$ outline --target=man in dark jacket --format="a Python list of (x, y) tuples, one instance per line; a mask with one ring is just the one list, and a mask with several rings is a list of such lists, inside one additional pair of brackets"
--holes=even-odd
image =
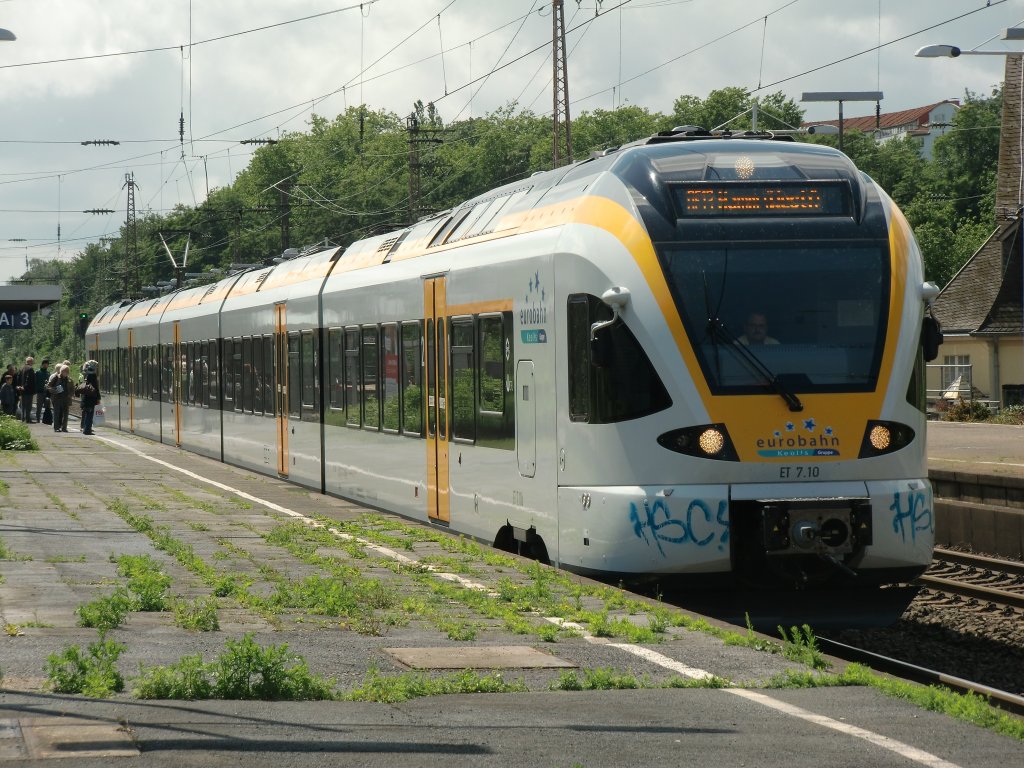
[(21, 370), (17, 381), (19, 393), (21, 400), (21, 413), (22, 421), (28, 423), (32, 423), (31, 413), (35, 394), (35, 381), (34, 358), (30, 356), (26, 358), (24, 367)]
[(44, 358), (40, 364), (40, 368), (35, 374), (35, 389), (36, 395), (35, 418), (37, 422), (41, 421), (41, 417), (43, 412), (47, 397), (46, 385), (51, 374), (48, 370), (49, 360)]

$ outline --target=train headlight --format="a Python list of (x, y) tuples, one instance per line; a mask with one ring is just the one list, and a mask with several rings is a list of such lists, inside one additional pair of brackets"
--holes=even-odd
[(725, 444), (725, 439), (723, 434), (718, 430), (714, 428), (709, 428), (700, 433), (698, 440), (699, 449), (709, 456), (714, 456), (721, 452)]
[(707, 424), (673, 430), (660, 435), (657, 439), (658, 443), (669, 450), (695, 457), (715, 460), (738, 461), (738, 457), (724, 424)]
[(888, 427), (880, 424), (871, 428), (868, 434), (868, 439), (874, 449), (878, 451), (885, 451), (891, 443), (891, 434)]
[(911, 443), (915, 436), (914, 430), (909, 426), (895, 422), (871, 420), (867, 423), (859, 454), (859, 458), (867, 458), (887, 454), (902, 449)]

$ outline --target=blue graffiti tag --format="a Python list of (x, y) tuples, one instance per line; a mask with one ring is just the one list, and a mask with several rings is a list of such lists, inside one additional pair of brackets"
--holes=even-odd
[(889, 508), (894, 514), (892, 521), (893, 533), (899, 533), (904, 543), (907, 539), (907, 529), (909, 528), (911, 542), (916, 542), (917, 532), (924, 531), (933, 532), (933, 518), (926, 493), (922, 490), (918, 490), (906, 493), (906, 510), (904, 510), (902, 501), (903, 495), (899, 491), (893, 494), (893, 502)]
[[(668, 506), (664, 499), (657, 498), (652, 505), (646, 497), (643, 502), (644, 513), (642, 517), (635, 503), (630, 502), (630, 519), (636, 536), (643, 539), (649, 546), (651, 542), (648, 538), (648, 530), (662, 557), (666, 555), (661, 543), (679, 544), (692, 543), (699, 547), (705, 547), (713, 541), (717, 532), (713, 526), (700, 526), (709, 530), (706, 535), (698, 537), (694, 517), (694, 510), (701, 512), (705, 523), (712, 524), (713, 516), (710, 507), (704, 500), (694, 499), (689, 503), (684, 519), (674, 519)], [(720, 527), (718, 549), (723, 550), (728, 541), (728, 506), (726, 500), (720, 500), (714, 520)]]

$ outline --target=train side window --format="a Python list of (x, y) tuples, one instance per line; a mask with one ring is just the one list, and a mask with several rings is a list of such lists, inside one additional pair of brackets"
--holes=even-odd
[(514, 420), (515, 404), (512, 380), (514, 353), (512, 345), (512, 316), (510, 311), (500, 314), (480, 316), (478, 322), (477, 386), (478, 390), (477, 427), (477, 445), (507, 449), (514, 449), (515, 424)]
[(364, 326), (362, 330), (362, 389), (363, 425), (368, 429), (379, 430), (379, 371), (378, 330), (376, 326)]
[(301, 417), (302, 374), (300, 338), (298, 333), (289, 333), (287, 337), (288, 349), (288, 369), (287, 373), (288, 385), (288, 412), (289, 416)]
[(172, 344), (165, 344), (163, 349), (162, 368), (162, 402), (173, 402), (174, 379), (174, 349)]
[(242, 369), (241, 379), (242, 383), (242, 410), (247, 413), (253, 413), (253, 341), (252, 337), (245, 337), (243, 340)]
[(381, 326), (381, 338), (380, 349), (382, 364), (381, 368), (383, 385), (380, 393), (381, 401), (382, 427), (385, 431), (398, 432), (400, 425), (400, 410), (398, 326), (393, 323)]
[(451, 319), (450, 328), (451, 337), (450, 346), (451, 397), (450, 420), (452, 420), (451, 431), (452, 437), (457, 440), (473, 441), (475, 437), (474, 356), (474, 326), (472, 317)]
[(361, 423), (360, 399), (360, 334), (358, 328), (350, 328), (345, 330), (345, 350), (344, 354), (345, 368), (344, 372), (345, 392), (346, 424), (357, 428)]
[(210, 377), (209, 366), (209, 358), (210, 340), (204, 340), (199, 345), (199, 359), (197, 363), (198, 382), (197, 383), (197, 405), (202, 408), (209, 408), (209, 393), (208, 395)]
[(423, 400), (422, 393), (423, 383), (422, 324), (418, 321), (402, 323), (401, 391), (402, 395), (402, 432), (408, 435), (423, 436)]
[(252, 338), (252, 378), (253, 410), (254, 414), (262, 415), (264, 411), (263, 386), (263, 371), (264, 367), (263, 360), (263, 340), (261, 336), (257, 336)]
[(209, 354), (210, 352), (208, 367), (210, 379), (208, 390), (209, 403), (211, 408), (217, 409), (221, 409), (221, 396), (220, 383), (222, 379), (220, 368), (220, 340), (213, 340), (210, 345)]
[(590, 354), (589, 337), (590, 333), (588, 296), (582, 294), (569, 296), (567, 311), (568, 333), (568, 374), (569, 388), (568, 399), (570, 422), (589, 422), (591, 413), (591, 395)]
[(317, 336), (313, 331), (303, 331), (301, 335), (302, 355), (302, 406), (306, 420), (318, 420), (319, 382), (317, 375), (319, 364), (319, 348)]
[(262, 337), (263, 357), (262, 379), (263, 391), (262, 399), (265, 416), (276, 416), (275, 379), (275, 336), (267, 334)]
[(642, 417), (671, 407), (672, 401), (647, 355), (625, 322), (620, 321), (600, 331), (597, 337), (603, 359), (593, 360), (590, 339), (590, 325), (595, 322), (612, 319), (611, 309), (596, 296), (579, 294), (569, 297), (567, 309), (569, 402), (571, 421), (592, 423), (614, 423)]
[(232, 355), (231, 360), (232, 370), (231, 381), (232, 379), (233, 400), (234, 410), (239, 412), (244, 411), (244, 402), (243, 379), (244, 370), (243, 365), (243, 342), (241, 338), (236, 338), (232, 340)]
[(344, 331), (340, 328), (330, 328), (328, 332), (328, 372), (327, 379), (329, 391), (328, 404), (331, 410), (341, 410), (344, 406), (344, 371), (343, 367), (344, 353)]

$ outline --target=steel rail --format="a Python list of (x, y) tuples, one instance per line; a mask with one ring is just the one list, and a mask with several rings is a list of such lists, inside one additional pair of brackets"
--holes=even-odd
[(1016, 593), (994, 588), (941, 577), (922, 575), (914, 583), (929, 587), (939, 591), (958, 595), (969, 598), (982, 600), (1019, 609), (1024, 610), (1024, 593)]
[(1024, 562), (997, 558), (965, 552), (935, 547), (933, 556), (935, 560), (976, 567), (1017, 576), (1024, 576)]
[(977, 683), (862, 649), (824, 637), (816, 637), (820, 649), (843, 660), (862, 663), (874, 670), (923, 684), (944, 686), (958, 692), (969, 692), (984, 697), (994, 706), (1017, 715), (1024, 715), (1024, 696), (1019, 695)]

